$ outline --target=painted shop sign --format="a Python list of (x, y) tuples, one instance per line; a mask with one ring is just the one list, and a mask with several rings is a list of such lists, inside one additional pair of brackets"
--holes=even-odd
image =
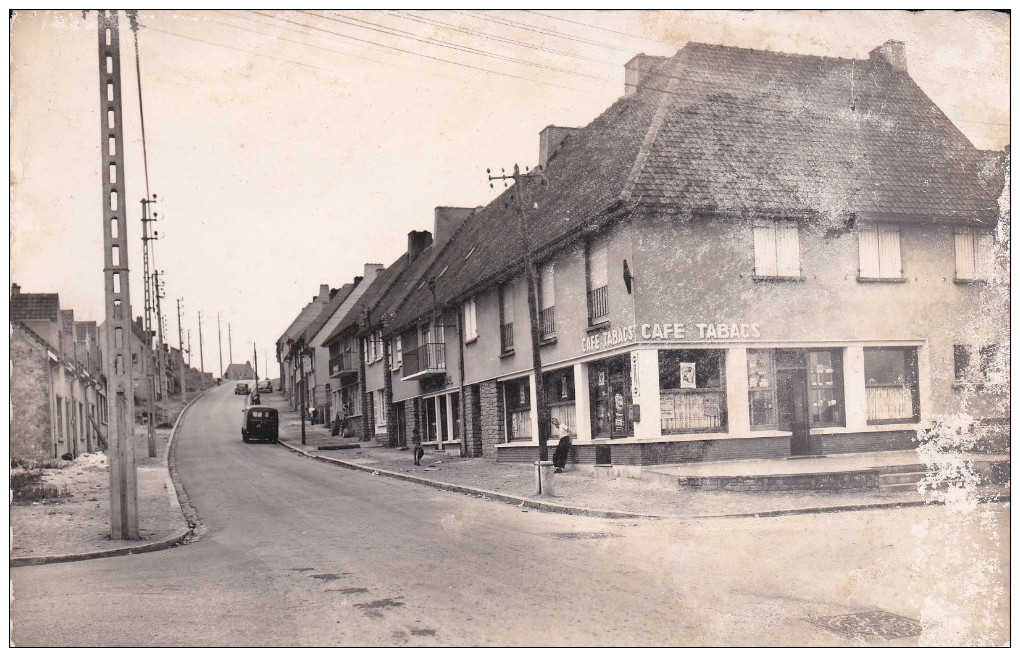
[(646, 323), (615, 328), (582, 337), (581, 342), (582, 353), (611, 348), (625, 343), (634, 341), (639, 337), (643, 340), (659, 340), (688, 339), (688, 331), (694, 339), (757, 339), (761, 337), (760, 326), (755, 323), (720, 322), (706, 323), (696, 323), (689, 328), (683, 322), (668, 322), (664, 323)]

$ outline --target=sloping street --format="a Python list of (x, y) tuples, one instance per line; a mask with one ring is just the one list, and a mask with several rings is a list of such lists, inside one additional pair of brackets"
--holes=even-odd
[[(880, 610), (916, 620), (939, 601), (940, 591), (922, 561), (946, 550), (952, 524), (948, 507), (746, 520), (697, 521), (613, 521), (542, 513), (337, 468), (309, 460), (271, 444), (243, 444), (240, 439), (241, 399), (225, 384), (194, 405), (183, 420), (176, 454), (180, 475), (205, 529), (199, 542), (158, 553), (13, 569), (13, 640), (16, 645), (189, 645), (522, 644), (577, 645), (748, 643), (854, 644), (853, 638), (823, 628), (824, 618)], [(997, 606), (957, 619), (952, 608), (942, 608), (947, 616), (927, 618), (923, 638), (940, 636), (939, 620), (980, 624), (983, 618), (1005, 620), (1008, 599), (1000, 595)], [(965, 563), (940, 567), (940, 583), (963, 583), (972, 575)], [(1008, 539), (1004, 538), (991, 556), (1008, 568)], [(1001, 525), (1009, 510), (997, 504), (988, 514)], [(992, 623), (991, 641), (1003, 641), (1005, 629)], [(893, 645), (916, 645), (918, 636), (897, 639)]]

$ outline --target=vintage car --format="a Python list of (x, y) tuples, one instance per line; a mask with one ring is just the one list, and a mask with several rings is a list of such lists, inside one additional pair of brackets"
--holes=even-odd
[(271, 407), (253, 406), (244, 410), (244, 422), (242, 428), (242, 439), (246, 443), (252, 440), (265, 440), (274, 443), (278, 442), (279, 418), (277, 409)]
[(273, 390), (272, 385), (270, 380), (266, 379), (259, 382), (256, 390), (260, 393), (272, 393)]
[(240, 395), (246, 395), (250, 393), (250, 386), (245, 382), (239, 382), (235, 387), (235, 394)]

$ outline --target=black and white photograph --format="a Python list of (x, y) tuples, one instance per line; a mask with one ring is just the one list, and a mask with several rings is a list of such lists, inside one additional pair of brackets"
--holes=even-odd
[(9, 640), (11, 646), (740, 646), (744, 645), (939, 646), (1010, 645), (1010, 620), (1010, 95), (1011, 19), (1009, 11), (572, 9), (9, 9)]

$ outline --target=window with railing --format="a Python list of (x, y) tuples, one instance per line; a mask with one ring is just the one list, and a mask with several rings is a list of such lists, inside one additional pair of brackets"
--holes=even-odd
[(593, 325), (605, 321), (608, 317), (608, 247), (604, 238), (590, 240), (586, 248), (587, 302), (589, 325)]
[(500, 333), (501, 353), (507, 353), (512, 352), (514, 347), (513, 325), (514, 313), (513, 282), (509, 282), (500, 287), (499, 293)]
[(864, 363), (867, 418), (868, 423), (886, 422), (919, 421), (917, 352), (916, 348), (864, 348)]
[(548, 339), (554, 336), (555, 332), (555, 291), (554, 280), (555, 272), (553, 263), (549, 262), (542, 266), (539, 278), (540, 282), (540, 287), (539, 291), (540, 301), (539, 307), (540, 333), (542, 339)]

